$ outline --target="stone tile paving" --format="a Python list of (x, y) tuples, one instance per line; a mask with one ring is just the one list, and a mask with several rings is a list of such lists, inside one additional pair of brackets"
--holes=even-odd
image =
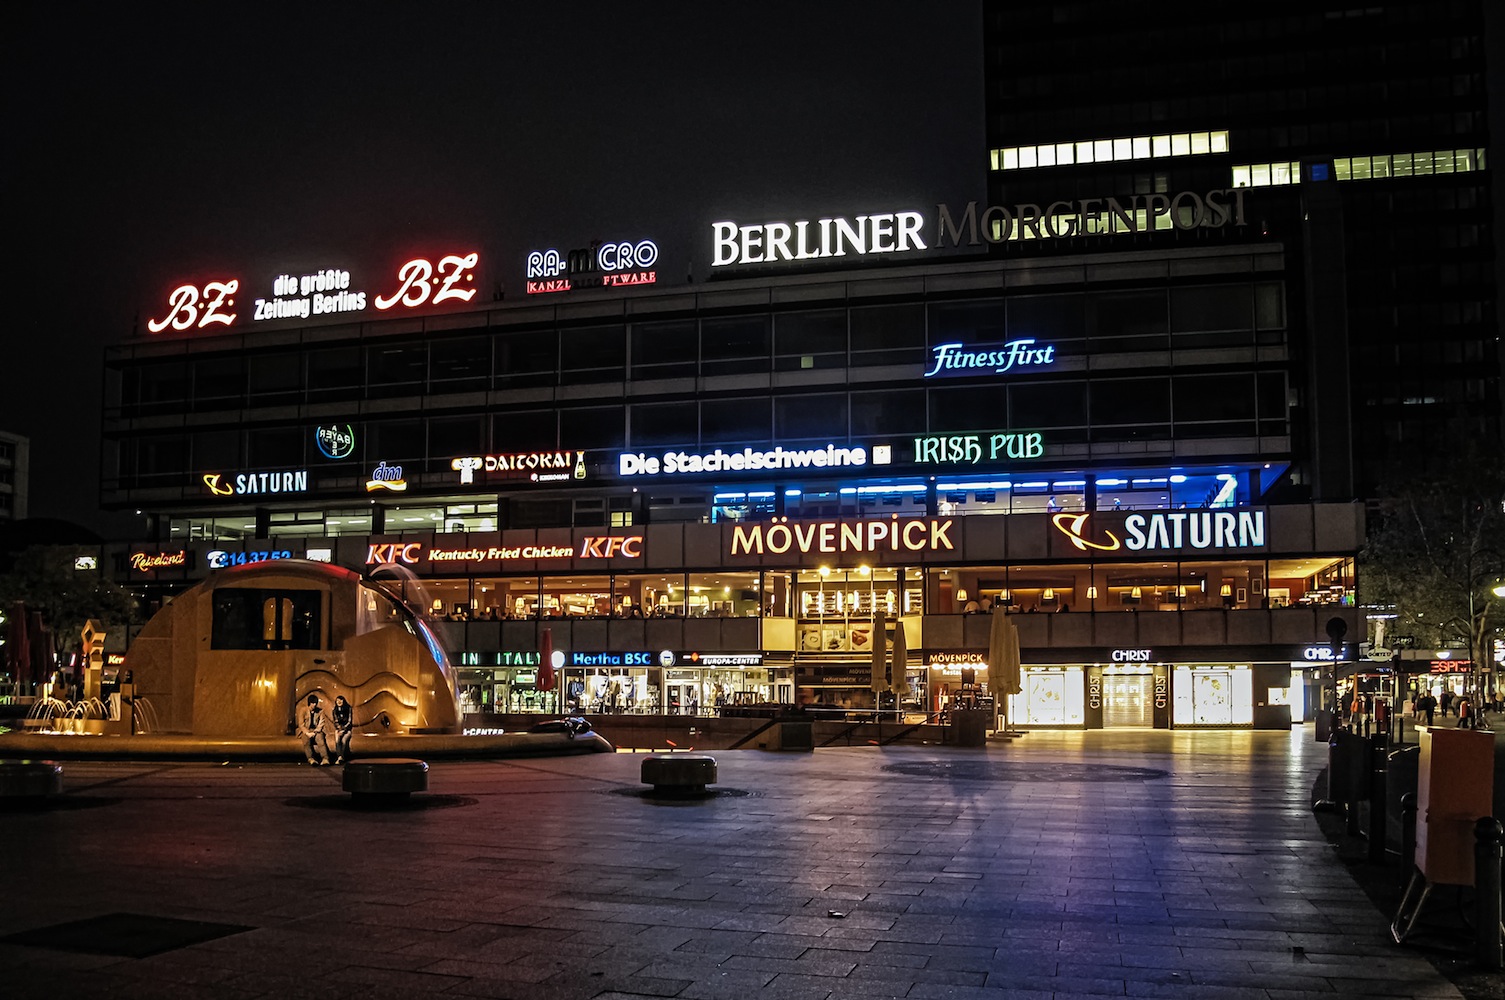
[(520, 761), (435, 763), (422, 807), (398, 811), (350, 810), (338, 789), (339, 769), (262, 765), (67, 763), (64, 803), (0, 816), (7, 907), (0, 908), (0, 935), (120, 912), (249, 925), (254, 930), (136, 961), (0, 943), (0, 993), (7, 997), (472, 997), (583, 1000), (642, 998), (820, 1000), (1172, 997), (1285, 1000), (1307, 997), (1459, 997), (1459, 992), (1420, 955), (1389, 943), (1387, 922), (1328, 847), (1307, 806), (1313, 781), (1326, 762), (1326, 748), (1303, 732), (1036, 734), (988, 749), (852, 747), (801, 754), (719, 751), (720, 793), (703, 801), (655, 801), (639, 795), (639, 757), (627, 754)]

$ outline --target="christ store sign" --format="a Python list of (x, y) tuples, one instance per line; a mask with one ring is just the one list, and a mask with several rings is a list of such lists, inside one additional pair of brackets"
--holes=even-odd
[(1236, 511), (1180, 511), (1122, 514), (1057, 513), (1052, 516), (1053, 527), (1079, 551), (1108, 552), (1120, 551), (1173, 552), (1210, 549), (1261, 549), (1265, 547), (1265, 510), (1240, 510)]
[(474, 271), (480, 254), (471, 252), (412, 258), (401, 265), (393, 275), (377, 279), (374, 288), (365, 288), (346, 267), (333, 266), (302, 273), (277, 273), (259, 294), (243, 286), (239, 276), (227, 276), (201, 283), (186, 283), (176, 286), (146, 325), (150, 333), (204, 329), (241, 323), (366, 313), (369, 307), (380, 313), (399, 312), (451, 302), (470, 302), (476, 294)]

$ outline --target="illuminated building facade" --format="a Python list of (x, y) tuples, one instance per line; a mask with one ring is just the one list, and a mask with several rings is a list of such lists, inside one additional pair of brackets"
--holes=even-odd
[[(1334, 656), (1323, 629), (1334, 616), (1355, 625), (1353, 558), (1362, 538), (1362, 508), (1290, 489), (1322, 447), (1322, 430), (1294, 401), (1292, 388), (1307, 377), (1304, 252), (1237, 221), (1242, 198), (1226, 190), (1170, 200), (1174, 223), (1242, 228), (1243, 240), (997, 258), (968, 250), (962, 205), (876, 213), (858, 219), (715, 222), (705, 239), (724, 241), (725, 274), (698, 285), (593, 282), (589, 260), (554, 250), (524, 302), (418, 299), (412, 262), (385, 270), (326, 269), (325, 286), (284, 273), (262, 283), (234, 274), (164, 296), (154, 333), (111, 349), (107, 361), (103, 503), (148, 512), (151, 536), (114, 551), (105, 568), (134, 585), (170, 593), (220, 567), (277, 558), (312, 557), (388, 578), (441, 620), (470, 711), (707, 712), (738, 698), (870, 708), (872, 649), (902, 622), (909, 659), (885, 685), (911, 713), (942, 713), (967, 694), (987, 648), (988, 608), (1017, 613), (1026, 668), (1012, 717), (1031, 727), (1282, 726), (1305, 711), (1316, 668)], [(486, 260), (459, 252), (430, 258), (428, 289), (488, 287)], [(559, 689), (537, 688), (544, 629), (563, 660)]]

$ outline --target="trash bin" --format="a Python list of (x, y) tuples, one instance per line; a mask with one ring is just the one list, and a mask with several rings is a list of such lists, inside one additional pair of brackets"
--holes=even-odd
[(1369, 786), (1367, 753), (1368, 743), (1364, 738), (1344, 730), (1334, 730), (1329, 741), (1328, 800), (1349, 804), (1368, 799)]
[(986, 742), (986, 732), (991, 713), (985, 710), (953, 710), (951, 726), (953, 741), (956, 746), (977, 747), (984, 746)]

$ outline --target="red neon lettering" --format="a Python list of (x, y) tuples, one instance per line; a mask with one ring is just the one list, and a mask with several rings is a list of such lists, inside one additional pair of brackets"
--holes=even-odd
[(197, 305), (199, 294), (197, 287), (192, 285), (182, 285), (173, 291), (169, 297), (170, 312), (163, 320), (149, 320), (147, 324), (148, 330), (153, 333), (160, 332), (170, 326), (176, 330), (185, 330), (197, 321), (198, 313)]
[(427, 259), (418, 258), (406, 262), (399, 270), (397, 276), (402, 283), (400, 288), (390, 297), (378, 297), (374, 300), (377, 308), (383, 310), (389, 309), (400, 301), (405, 307), (414, 307), (420, 305), (427, 300), (430, 291), (428, 283), (433, 270), (431, 263)]
[(442, 258), (439, 264), (438, 273), (445, 276), (439, 290), (434, 296), (433, 300), (435, 304), (454, 298), (469, 302), (477, 292), (474, 287), (464, 290), (454, 289), (454, 285), (463, 275), (467, 281), (473, 281), (473, 274), (463, 274), (467, 269), (474, 268), (478, 261), (478, 253), (472, 252), (463, 256), (450, 254)]

